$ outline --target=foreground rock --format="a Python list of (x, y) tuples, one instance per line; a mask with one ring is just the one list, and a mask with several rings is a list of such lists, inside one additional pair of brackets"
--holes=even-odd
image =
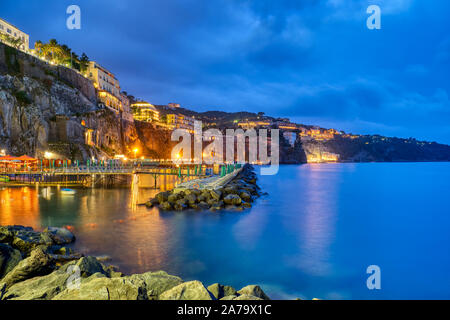
[(172, 211), (170, 210), (180, 211), (188, 209), (217, 211), (223, 209), (240, 211), (251, 207), (254, 200), (262, 195), (257, 184), (257, 177), (252, 166), (246, 164), (238, 174), (230, 181), (224, 185), (219, 186), (213, 189), (189, 189), (159, 192), (155, 197), (146, 203), (147, 207), (152, 207), (157, 206), (164, 211)]
[[(74, 241), (75, 237), (68, 230), (56, 228), (49, 228), (42, 232), (20, 226), (0, 227), (0, 283), (0, 300), (220, 300), (259, 300), (268, 298), (259, 286), (247, 286), (238, 291), (232, 287), (216, 283), (206, 288), (200, 281), (192, 281), (184, 282), (181, 278), (168, 274), (164, 271), (150, 272), (126, 276), (112, 267), (105, 265), (92, 256), (77, 258), (70, 261), (58, 260), (54, 258), (68, 252), (73, 257), (79, 256), (79, 253), (74, 253), (62, 245)], [(190, 197), (193, 203), (194, 197)]]
[(19, 262), (1, 281), (5, 286), (6, 290), (7, 289), (14, 284), (24, 280), (38, 276), (45, 275), (51, 272), (54, 268), (53, 260), (38, 247), (31, 252), (31, 256)]

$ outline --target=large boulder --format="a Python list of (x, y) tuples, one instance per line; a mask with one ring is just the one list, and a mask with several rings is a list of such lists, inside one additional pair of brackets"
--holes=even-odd
[(242, 199), (237, 195), (233, 194), (228, 194), (223, 200), (225, 204), (232, 205), (240, 205), (242, 203)]
[(170, 289), (162, 293), (159, 297), (160, 300), (211, 300), (216, 299), (204, 286), (200, 281), (190, 281), (181, 284)]
[(264, 300), (270, 300), (270, 299), (263, 291), (259, 286), (255, 285), (249, 285), (245, 287), (238, 291), (239, 295), (245, 295), (252, 296), (260, 298)]
[(126, 277), (109, 278), (103, 277), (98, 277), (88, 281), (82, 282), (79, 288), (66, 289), (56, 296), (51, 300), (147, 300), (146, 285), (141, 279), (130, 279)]
[(132, 275), (128, 278), (131, 280), (138, 279), (144, 282), (148, 298), (148, 299), (153, 300), (158, 299), (161, 294), (166, 291), (171, 289), (176, 286), (182, 283), (182, 279), (178, 277), (170, 275), (163, 271), (159, 271), (157, 272), (149, 272), (141, 274)]
[(225, 286), (218, 283), (217, 283), (210, 285), (207, 289), (213, 294), (216, 299), (220, 299), (226, 297), (226, 296), (237, 295), (237, 292), (233, 287), (229, 286)]
[(48, 274), (53, 271), (54, 267), (53, 259), (39, 248), (35, 248), (31, 253), (29, 257), (19, 262), (1, 281), (6, 285), (6, 290), (14, 284), (27, 279)]
[(5, 226), (0, 226), (0, 243), (12, 243), (14, 236), (14, 232), (15, 231), (11, 230), (11, 227)]
[(48, 234), (53, 241), (55, 243), (59, 245), (67, 244), (71, 243), (75, 241), (75, 237), (72, 232), (65, 228), (48, 227), (43, 231)]
[(28, 254), (34, 249), (41, 246), (44, 247), (53, 245), (53, 241), (51, 237), (50, 237), (48, 233), (42, 233), (30, 230), (23, 230), (15, 233), (14, 238), (12, 242), (12, 246), (25, 253)]
[(50, 300), (63, 291), (67, 289), (67, 285), (72, 275), (73, 277), (75, 268), (70, 268), (72, 265), (78, 267), (80, 272), (80, 280), (82, 284), (87, 279), (92, 280), (92, 275), (97, 275), (93, 278), (106, 277), (106, 273), (102, 265), (93, 257), (84, 257), (76, 261), (70, 262), (64, 265), (59, 269), (47, 275), (39, 277), (35, 277), (12, 285), (6, 292), (3, 297), (4, 300)]
[(197, 196), (193, 193), (189, 193), (191, 194), (186, 195), (184, 199), (186, 200), (188, 204), (195, 204), (197, 200)]
[(8, 273), (22, 260), (22, 256), (20, 252), (20, 251), (17, 250), (6, 244), (0, 243), (0, 279), (2, 278)]

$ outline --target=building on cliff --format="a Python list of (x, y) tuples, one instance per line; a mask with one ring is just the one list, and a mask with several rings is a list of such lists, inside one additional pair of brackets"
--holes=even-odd
[(196, 119), (182, 114), (176, 114), (170, 113), (172, 114), (167, 114), (167, 125), (168, 125), (170, 129), (185, 129), (192, 133), (194, 132), (194, 123)]
[(132, 104), (131, 103), (131, 108), (134, 120), (145, 122), (151, 122), (158, 123), (160, 120), (159, 112), (155, 107), (155, 106), (147, 102), (143, 101), (139, 101)]
[[(5, 36), (10, 37), (14, 39), (20, 39), (22, 43), (18, 48), (19, 49), (28, 52), (29, 50), (29, 35), (25, 33), (13, 25), (4, 20), (0, 18), (0, 34), (7, 35)], [(4, 37), (0, 37), (0, 41), (3, 41), (8, 42)]]
[(93, 82), (97, 92), (100, 103), (109, 108), (118, 114), (124, 119), (129, 121), (133, 121), (133, 117), (131, 111), (130, 102), (127, 96), (122, 91), (118, 79), (109, 71), (94, 61), (90, 61), (87, 72), (89, 79)]

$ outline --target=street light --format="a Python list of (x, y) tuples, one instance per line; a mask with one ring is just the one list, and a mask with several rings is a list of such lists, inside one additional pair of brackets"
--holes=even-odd
[(51, 159), (53, 155), (51, 152), (47, 151), (44, 153), (44, 158), (49, 159)]
[(134, 154), (134, 158), (136, 159), (137, 158), (137, 154), (139, 150), (140, 149), (136, 148), (133, 150)]

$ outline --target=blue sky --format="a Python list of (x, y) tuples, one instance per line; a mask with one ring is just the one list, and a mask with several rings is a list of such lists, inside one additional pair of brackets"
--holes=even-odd
[[(68, 45), (79, 53), (83, 52), (115, 73), (125, 91), (156, 104), (175, 102), (197, 111), (216, 110), (265, 112), (273, 116), (288, 117), (297, 122), (333, 127), (347, 132), (417, 138), (450, 144), (450, 19), (450, 0), (379, 0), (365, 1), (337, 0), (307, 1), (295, 0), (208, 0), (122, 1), (108, 0), (72, 1), (2, 0), (0, 4), (0, 16), (30, 34), (32, 44), (37, 40), (48, 41), (51, 37)], [(66, 25), (66, 9), (72, 3), (81, 7), (82, 30), (67, 30)], [(381, 30), (369, 30), (366, 26), (366, 9), (372, 3), (381, 7)]]

